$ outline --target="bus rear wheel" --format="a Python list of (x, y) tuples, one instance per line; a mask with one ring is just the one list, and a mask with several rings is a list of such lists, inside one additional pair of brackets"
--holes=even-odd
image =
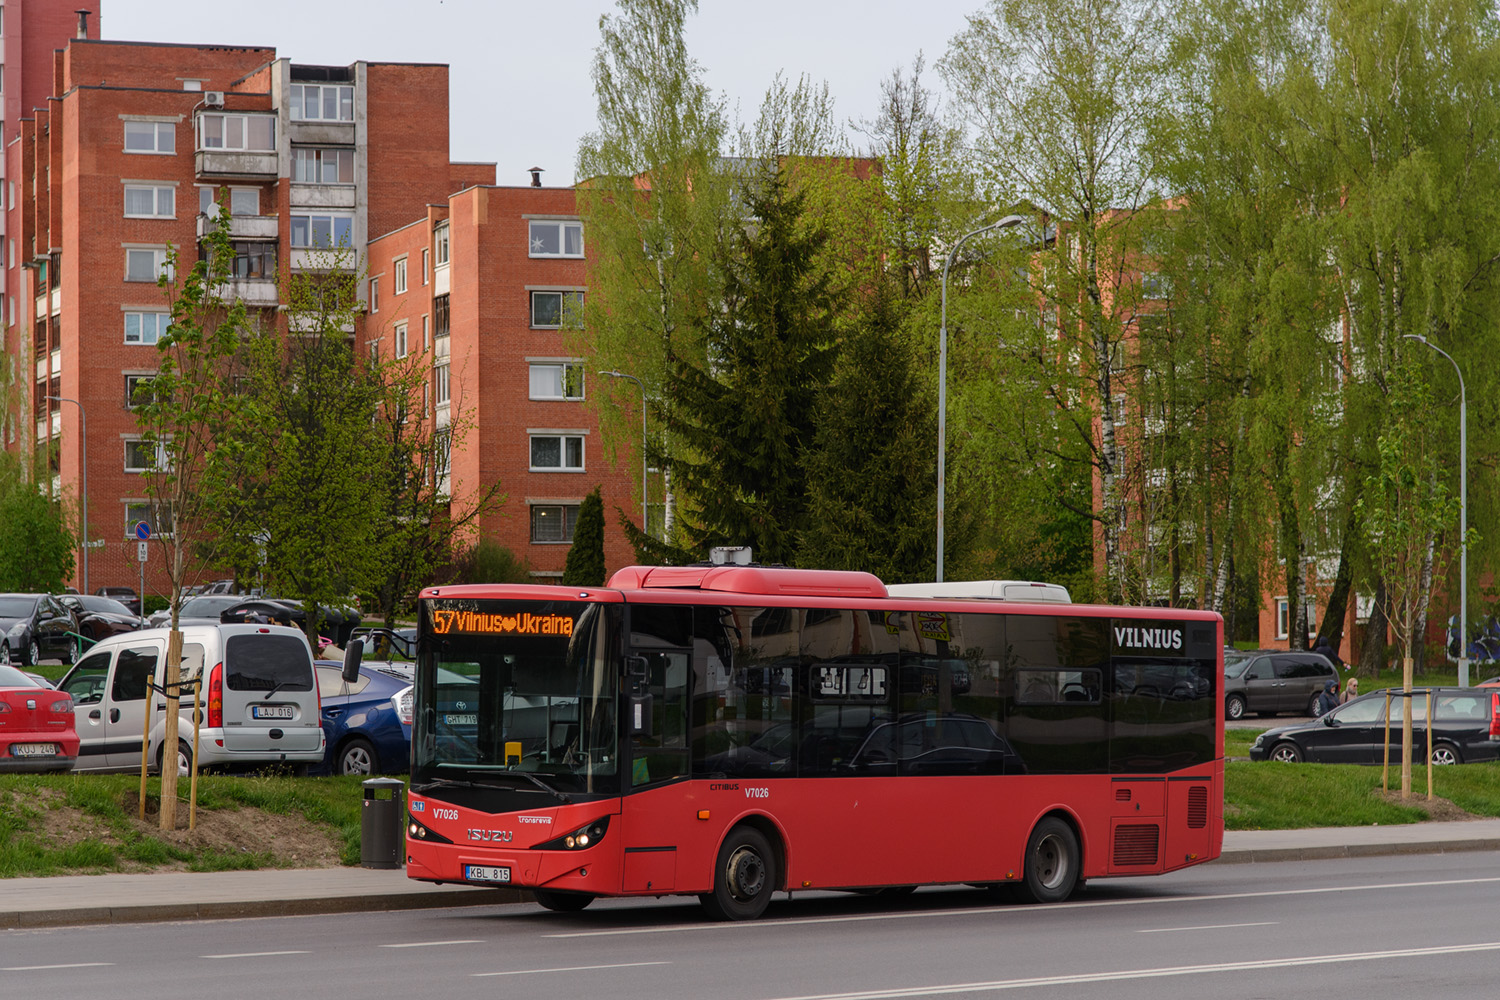
[(1064, 902), (1071, 894), (1079, 881), (1080, 869), (1080, 853), (1077, 838), (1068, 824), (1055, 817), (1046, 817), (1035, 827), (1027, 844), (1023, 880), (1016, 888), (1023, 900), (1038, 903)]
[(700, 901), (710, 916), (718, 920), (750, 920), (763, 915), (778, 882), (775, 855), (766, 837), (752, 827), (738, 827), (727, 837), (718, 855), (715, 871), (713, 892), (700, 895)]
[(537, 903), (547, 909), (559, 912), (579, 912), (591, 904), (596, 897), (588, 893), (559, 890), (533, 889), (533, 893)]

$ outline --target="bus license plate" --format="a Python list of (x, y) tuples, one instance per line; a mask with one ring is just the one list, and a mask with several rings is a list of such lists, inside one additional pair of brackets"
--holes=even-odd
[(472, 726), (477, 725), (477, 714), (448, 714), (444, 716), (444, 724), (451, 726)]
[(289, 705), (253, 705), (252, 710), (252, 717), (256, 719), (272, 719), (289, 720), (293, 719), (293, 707)]
[(11, 754), (15, 757), (38, 757), (57, 756), (58, 750), (56, 743), (21, 743), (12, 745)]
[(510, 883), (510, 871), (509, 867), (465, 865), (464, 876), (467, 881), (506, 883)]

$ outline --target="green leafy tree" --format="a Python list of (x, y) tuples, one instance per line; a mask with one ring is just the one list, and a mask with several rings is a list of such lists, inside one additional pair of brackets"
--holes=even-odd
[(604, 537), (605, 517), (600, 487), (596, 486), (581, 502), (570, 549), (566, 558), (562, 582), (566, 586), (598, 587), (605, 583), (607, 573), (604, 552)]
[(0, 453), (0, 590), (9, 591), (55, 593), (61, 590), (75, 568), (74, 539), (65, 522), (64, 512), (58, 502), (46, 496), (21, 475), (21, 463), (12, 455)]

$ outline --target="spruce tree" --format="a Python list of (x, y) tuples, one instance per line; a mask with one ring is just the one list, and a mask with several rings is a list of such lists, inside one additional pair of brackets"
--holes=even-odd
[(566, 559), (562, 581), (564, 586), (601, 586), (605, 583), (606, 571), (604, 552), (604, 511), (600, 487), (596, 486), (581, 503), (571, 545)]

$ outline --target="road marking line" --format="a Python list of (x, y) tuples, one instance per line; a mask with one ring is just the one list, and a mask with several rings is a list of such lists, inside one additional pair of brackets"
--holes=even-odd
[(585, 971), (668, 965), (672, 963), (667, 961), (642, 962), (542, 969), (519, 970), (470, 974), (474, 977), (488, 977), (565, 972)]
[[(1038, 908), (1012, 905), (941, 910), (904, 910), (896, 912), (835, 917), (784, 918), (771, 920), (738, 921), (668, 925), (655, 927), (545, 934), (543, 938), (578, 938), (701, 931), (742, 932), (760, 928), (907, 919), (996, 914), (1035, 915)], [(1349, 892), (1499, 883), (1500, 877), (1487, 877), (1278, 890), (1070, 902), (1049, 904), (1040, 911), (1047, 913), (1067, 910), (1281, 897)]]
[(378, 947), (392, 949), (429, 947), (485, 943), (478, 939), (462, 939), (460, 940), (436, 941), (383, 944)]
[(249, 953), (237, 953), (202, 955), (201, 959), (229, 959), (283, 956), (287, 955), (310, 954), (311, 952), (304, 950), (288, 950), (284, 951), (272, 951)]
[(1087, 984), (1293, 967), (1322, 965), (1496, 951), (1500, 951), (1500, 941), (1467, 945), (1445, 946), (1242, 961), (1204, 965), (1154, 968), (968, 983), (958, 983), (906, 988), (780, 998), (777, 1000), (884, 1000), (950, 994)]
[(24, 966), (0, 967), (0, 972), (36, 971), (79, 968), (112, 966), (116, 963), (94, 962)]
[(1202, 925), (1168, 928), (1140, 929), (1136, 933), (1158, 933), (1226, 929), (1277, 925), (1280, 921), (1267, 921), (1263, 922), (1237, 923), (1214, 925)]

